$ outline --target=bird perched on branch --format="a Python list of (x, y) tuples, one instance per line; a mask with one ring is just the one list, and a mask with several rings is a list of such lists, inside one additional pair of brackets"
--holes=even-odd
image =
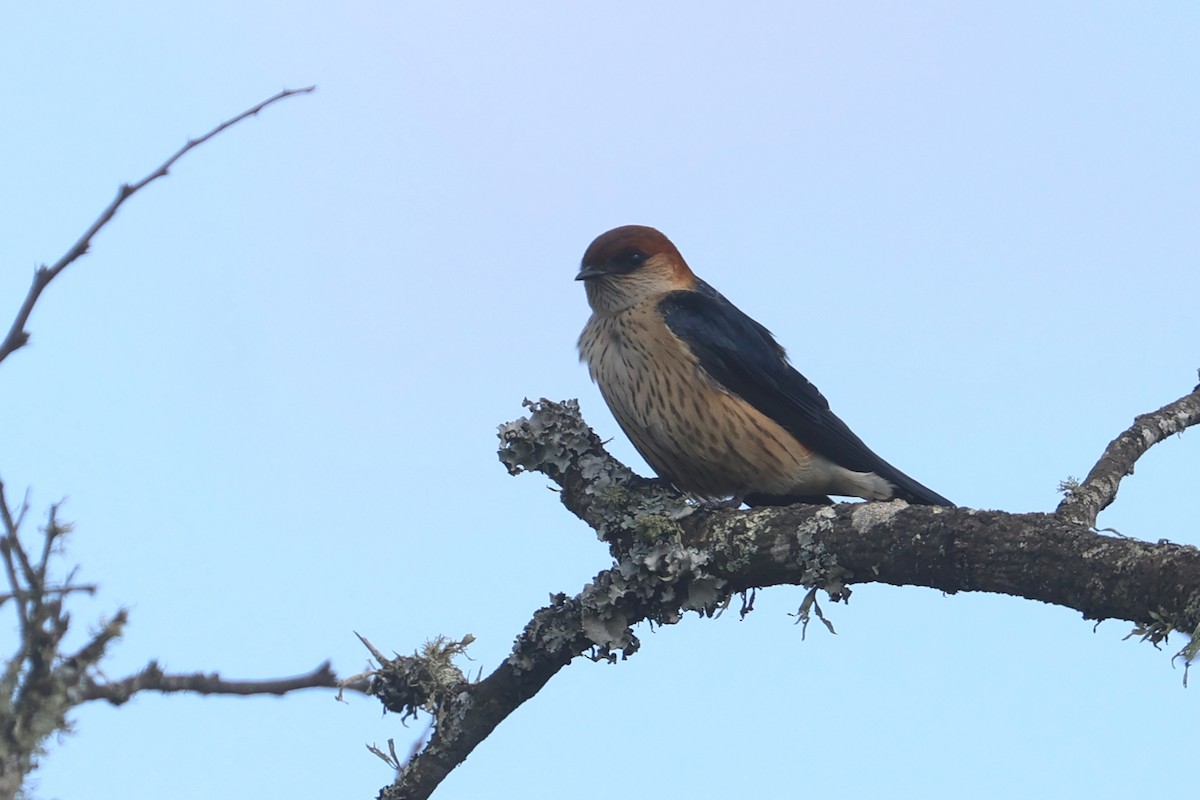
[(828, 494), (879, 500), (898, 498), (914, 503), (950, 506), (950, 501), (901, 472), (871, 451), (831, 409), (820, 391), (790, 365), (784, 350), (766, 330), (693, 273), (671, 240), (654, 228), (630, 225), (610, 230), (594, 240), (585, 252), (577, 279), (584, 282), (592, 314), (578, 341), (580, 355), (622, 429), (658, 475), (683, 490), (710, 500), (732, 497), (752, 505), (778, 505), (796, 502), (829, 502)]

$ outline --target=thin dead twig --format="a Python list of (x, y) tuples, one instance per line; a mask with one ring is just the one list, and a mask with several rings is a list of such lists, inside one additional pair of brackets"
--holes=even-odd
[(0, 362), (28, 343), (29, 335), (25, 328), (33, 309), (44, 290), (66, 267), (88, 252), (92, 239), (114, 216), (123, 203), (146, 185), (168, 174), (170, 168), (188, 152), (211, 139), (226, 129), (249, 117), (254, 116), (268, 106), (294, 95), (312, 93), (316, 87), (311, 86), (299, 89), (284, 90), (236, 116), (225, 121), (198, 138), (190, 140), (155, 170), (134, 184), (121, 184), (116, 196), (78, 240), (59, 260), (49, 267), (41, 265), (35, 271), (31, 287), (21, 306), (7, 335), (0, 344)]
[(348, 688), (354, 690), (356, 686), (343, 686), (327, 661), (305, 674), (284, 678), (257, 680), (231, 680), (223, 678), (217, 673), (167, 674), (163, 671), (156, 661), (151, 661), (142, 671), (118, 681), (102, 682), (87, 678), (80, 693), (81, 700), (105, 700), (114, 705), (122, 705), (138, 692), (155, 691), (164, 693), (185, 692), (206, 695), (236, 695), (240, 696), (262, 694), (281, 695), (306, 688)]

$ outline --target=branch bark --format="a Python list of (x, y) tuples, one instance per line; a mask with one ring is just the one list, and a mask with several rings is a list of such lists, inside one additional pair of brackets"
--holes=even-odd
[(418, 708), (432, 709), (435, 729), (426, 746), (399, 769), (396, 781), (379, 793), (386, 800), (425, 798), (504, 719), (578, 655), (612, 660), (634, 654), (640, 644), (631, 626), (642, 620), (671, 625), (689, 611), (711, 616), (727, 607), (735, 593), (773, 585), (796, 584), (824, 589), (835, 602), (848, 596), (851, 584), (876, 582), (937, 588), (947, 593), (985, 590), (1075, 608), (1087, 619), (1122, 619), (1136, 622), (1138, 631), (1157, 642), (1174, 630), (1193, 635), (1200, 626), (1200, 549), (1103, 536), (1063, 516), (907, 505), (901, 501), (723, 511), (702, 510), (658, 483), (640, 478), (613, 458), (583, 420), (575, 402), (555, 403), (544, 400), (529, 405), (531, 416), (500, 426), (500, 457), (512, 473), (539, 471), (558, 484), (563, 505), (596, 529), (617, 560), (575, 596), (555, 595), (551, 605), (538, 611), (517, 640), (512, 654), (488, 677), (478, 682), (461, 680), (416, 691), (404, 681), (422, 666), (418, 657), (381, 665), (368, 692), (379, 696), (389, 710), (411, 715)]
[(1057, 516), (1091, 527), (1095, 525), (1099, 513), (1115, 500), (1122, 478), (1133, 473), (1136, 461), (1152, 446), (1200, 422), (1200, 384), (1188, 394), (1156, 411), (1138, 416), (1131, 427), (1109, 443), (1100, 459), (1080, 485), (1072, 488), (1056, 510)]

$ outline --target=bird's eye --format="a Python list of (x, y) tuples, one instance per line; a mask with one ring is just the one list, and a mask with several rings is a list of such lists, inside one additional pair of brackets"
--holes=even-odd
[(625, 256), (624, 260), (630, 269), (634, 269), (641, 266), (647, 259), (647, 255), (639, 251), (634, 251)]

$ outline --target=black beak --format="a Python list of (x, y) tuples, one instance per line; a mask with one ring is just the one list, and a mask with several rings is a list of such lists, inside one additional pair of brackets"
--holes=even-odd
[(599, 267), (591, 266), (584, 266), (574, 278), (578, 281), (584, 281), (595, 278), (602, 277), (608, 274), (605, 270)]

